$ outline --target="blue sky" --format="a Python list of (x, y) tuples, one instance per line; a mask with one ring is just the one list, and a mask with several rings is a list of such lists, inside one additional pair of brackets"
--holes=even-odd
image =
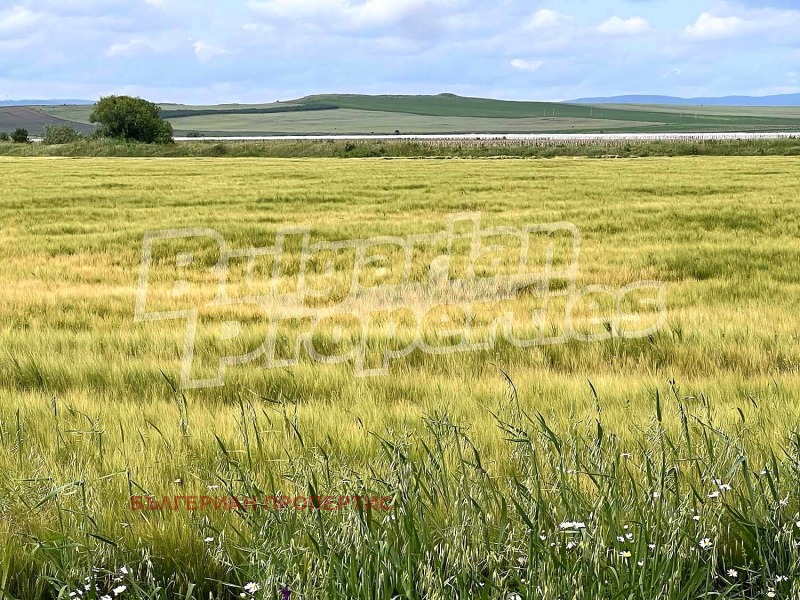
[(130, 93), (153, 100), (190, 103), (263, 102), (328, 92), (379, 93), (451, 93), (514, 99), (561, 100), (585, 96), (639, 93), (691, 96), (740, 94), (759, 95), (800, 92), (800, 0), (235, 0), (0, 0), (0, 99), (31, 98), (93, 98), (112, 93)]

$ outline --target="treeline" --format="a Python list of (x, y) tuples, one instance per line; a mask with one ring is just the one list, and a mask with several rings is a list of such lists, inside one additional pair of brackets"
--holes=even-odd
[(662, 141), (603, 141), (584, 143), (504, 140), (304, 140), (231, 141), (227, 142), (195, 141), (164, 145), (146, 144), (107, 138), (84, 138), (73, 142), (59, 145), (31, 144), (0, 144), (0, 155), (19, 156), (112, 157), (201, 157), (330, 158), (542, 158), (569, 157), (618, 158), (677, 156), (800, 156), (800, 138), (768, 140), (714, 140), (690, 142)]

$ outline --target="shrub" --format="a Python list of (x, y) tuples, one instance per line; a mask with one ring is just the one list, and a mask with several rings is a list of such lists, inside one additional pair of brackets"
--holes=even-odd
[(173, 126), (161, 117), (161, 108), (155, 104), (142, 99), (128, 96), (108, 96), (101, 99), (94, 107), (90, 117), (90, 122), (99, 124), (99, 133), (103, 136), (150, 143), (173, 143)]
[(0, 142), (6, 142), (10, 141), (10, 137), (8, 133), (6, 132), (0, 132)]
[(229, 150), (228, 146), (222, 143), (216, 143), (208, 148), (207, 155), (210, 156), (224, 156), (228, 154)]
[(71, 143), (76, 141), (83, 136), (69, 124), (62, 124), (60, 125), (47, 125), (45, 128), (43, 143), (50, 145)]
[(27, 143), (29, 140), (29, 134), (27, 130), (23, 128), (18, 128), (11, 134), (11, 138), (13, 142), (18, 143)]

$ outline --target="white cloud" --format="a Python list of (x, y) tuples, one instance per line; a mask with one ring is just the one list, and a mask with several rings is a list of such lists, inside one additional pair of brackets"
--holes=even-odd
[(193, 50), (198, 60), (203, 63), (208, 62), (217, 56), (228, 53), (226, 49), (220, 46), (216, 46), (203, 41), (195, 41), (193, 44)]
[(116, 43), (108, 47), (106, 54), (111, 57), (129, 57), (139, 55), (146, 51), (150, 51), (155, 50), (155, 46), (151, 41), (143, 39), (133, 39), (126, 42)]
[(331, 24), (336, 23), (345, 24), (355, 29), (390, 25), (404, 18), (413, 12), (430, 8), (430, 0), (367, 0), (362, 3), (355, 3), (348, 0), (252, 0), (247, 3), (249, 7), (265, 15), (277, 18), (305, 22), (326, 23)]
[(632, 17), (627, 19), (623, 19), (617, 16), (613, 16), (598, 26), (598, 31), (604, 34), (611, 35), (633, 35), (646, 32), (650, 29), (648, 21), (640, 17)]
[(269, 24), (265, 23), (252, 22), (248, 22), (243, 25), (243, 30), (248, 32), (252, 32), (266, 34), (275, 34), (278, 30), (273, 26)]
[(750, 35), (763, 35), (766, 41), (776, 42), (779, 38), (794, 44), (798, 37), (797, 32), (800, 27), (800, 10), (784, 10), (769, 8), (750, 10), (737, 9), (736, 5), (729, 4), (722, 7), (732, 11), (725, 15), (703, 12), (694, 23), (685, 27), (685, 34), (688, 39), (701, 41), (712, 40), (719, 40)]
[(39, 19), (39, 15), (22, 6), (15, 6), (10, 9), (0, 12), (0, 39), (20, 36), (31, 30), (36, 24)]
[(685, 31), (688, 37), (699, 40), (711, 40), (729, 38), (737, 35), (744, 30), (745, 21), (737, 16), (721, 17), (715, 16), (708, 12), (703, 12), (694, 24), (686, 27)]
[(527, 27), (538, 28), (542, 28), (557, 27), (563, 25), (572, 20), (571, 16), (549, 9), (541, 9), (535, 13), (527, 23)]
[(516, 69), (531, 72), (535, 72), (539, 70), (546, 62), (541, 60), (521, 59), (518, 58), (511, 61), (511, 66)]

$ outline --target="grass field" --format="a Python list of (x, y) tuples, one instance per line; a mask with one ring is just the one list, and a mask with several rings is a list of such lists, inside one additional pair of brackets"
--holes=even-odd
[[(169, 119), (177, 133), (199, 132), (211, 135), (257, 135), (394, 132), (411, 133), (581, 132), (604, 131), (791, 131), (800, 130), (800, 111), (790, 108), (686, 107), (608, 105), (596, 106), (546, 102), (523, 102), (461, 97), (447, 94), (432, 96), (376, 96), (331, 94), (306, 97), (289, 102), (264, 104), (207, 106), (162, 105), (166, 111), (203, 111), (208, 115), (176, 116)], [(88, 123), (91, 106), (35, 106), (36, 112), (84, 124)], [(219, 114), (220, 111), (288, 108), (319, 103), (339, 107), (335, 110), (255, 114)]]
[[(577, 131), (631, 129), (630, 121), (603, 119), (551, 117), (525, 118), (504, 118), (417, 115), (410, 113), (399, 113), (345, 109), (329, 111), (285, 113), (268, 115), (256, 114), (200, 116), (184, 117), (170, 120), (179, 131), (199, 131), (211, 135), (234, 135), (244, 132), (280, 135), (284, 134), (301, 135), (346, 133), (351, 134), (392, 134), (398, 131), (409, 133), (432, 131), (439, 133), (468, 133), (472, 132), (491, 133), (561, 132), (572, 129)], [(646, 128), (656, 124), (644, 122), (639, 125)]]
[[(124, 598), (276, 598), (284, 585), (300, 598), (496, 598), (593, 599), (796, 598), (800, 595), (800, 285), (800, 167), (793, 157), (695, 157), (606, 160), (451, 160), (2, 158), (0, 205), (0, 394), (0, 600), (109, 595)], [(577, 314), (581, 328), (610, 338), (521, 349), (505, 343), (479, 351), (438, 356), (417, 352), (394, 361), (385, 377), (358, 378), (352, 364), (319, 365), (304, 354), (295, 368), (230, 367), (223, 387), (178, 391), (184, 328), (179, 321), (135, 322), (134, 317), (143, 238), (147, 231), (193, 227), (212, 228), (233, 248), (270, 246), (279, 227), (308, 224), (315, 242), (440, 232), (452, 213), (481, 212), (485, 226), (570, 222), (581, 232), (578, 287), (664, 281), (667, 319), (658, 332), (641, 339), (624, 339), (612, 319), (590, 322), (592, 306)], [(393, 496), (393, 511), (132, 511), (130, 497), (206, 495)], [(195, 357), (210, 373), (222, 353), (255, 348), (268, 335), (264, 313), (247, 305), (209, 316), (213, 326), (234, 317), (245, 325), (233, 341), (213, 327), (204, 330)], [(155, 255), (154, 301), (173, 308), (174, 255)], [(193, 274), (190, 301), (208, 300), (216, 289), (211, 273)], [(441, 249), (435, 245), (421, 253), (414, 272), (425, 284), (428, 265)], [(346, 327), (343, 336), (322, 331), (315, 340), (325, 348), (356, 339)], [(216, 262), (217, 252), (207, 244), (190, 247), (205, 268)], [(278, 332), (280, 347), (291, 345), (304, 329), (297, 323)], [(377, 346), (411, 335), (402, 323), (391, 338), (375, 333)], [(322, 264), (313, 264), (310, 283), (331, 283)], [(522, 294), (514, 311), (537, 307), (536, 294)], [(288, 265), (296, 265), (300, 248), (290, 245)], [(293, 274), (281, 272), (280, 285), (291, 289)], [(551, 331), (560, 328), (557, 302)], [(501, 267), (514, 254), (500, 251)]]
[(688, 115), (702, 114), (707, 115), (734, 116), (767, 117), (792, 118), (800, 118), (800, 107), (795, 106), (787, 107), (732, 106), (719, 106), (705, 105), (701, 106), (669, 105), (604, 104), (603, 107), (626, 110), (659, 111), (680, 113)]

